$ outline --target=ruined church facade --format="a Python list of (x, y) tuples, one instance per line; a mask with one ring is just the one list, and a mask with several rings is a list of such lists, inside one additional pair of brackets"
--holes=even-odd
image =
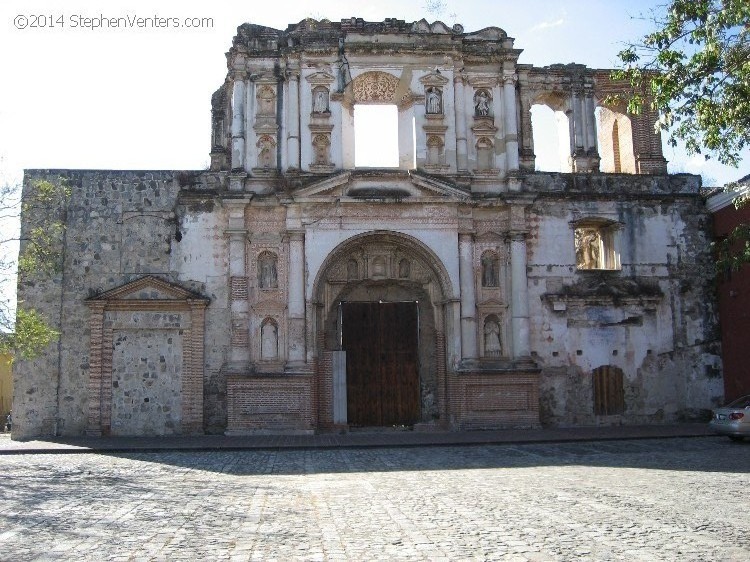
[[(282, 31), (247, 23), (239, 27), (229, 52), (227, 79), (212, 97), (211, 164), (207, 171), (131, 171), (27, 170), (25, 183), (66, 178), (72, 195), (55, 210), (65, 223), (58, 274), (20, 280), (18, 298), (42, 311), (62, 335), (39, 360), (20, 362), (15, 375), (14, 435), (140, 435), (340, 431), (355, 427), (409, 426), (418, 429), (472, 429), (550, 425), (644, 423), (690, 418), (722, 398), (722, 381), (717, 346), (707, 219), (696, 176), (667, 175), (660, 140), (653, 132), (654, 115), (629, 116), (606, 97), (621, 90), (607, 72), (573, 64), (540, 68), (517, 63), (521, 52), (503, 30), (493, 27), (470, 33), (461, 27), (390, 19), (375, 24), (354, 18), (337, 22), (305, 20)], [(396, 106), (398, 165), (388, 169), (355, 166), (355, 109), (362, 104)], [(533, 107), (551, 108), (559, 126), (561, 173), (536, 172)]]

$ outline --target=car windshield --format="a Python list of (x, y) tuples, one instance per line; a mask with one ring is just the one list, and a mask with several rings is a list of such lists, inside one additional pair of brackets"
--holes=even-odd
[(750, 407), (750, 395), (746, 395), (726, 405), (726, 407), (731, 408), (746, 408)]

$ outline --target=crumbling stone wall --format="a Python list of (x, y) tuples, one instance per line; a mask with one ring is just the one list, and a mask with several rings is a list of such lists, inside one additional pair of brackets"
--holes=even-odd
[[(599, 178), (580, 178), (537, 173), (533, 178), (540, 193), (530, 212), (529, 278), (532, 354), (542, 369), (540, 394), (542, 423), (558, 425), (623, 422), (642, 423), (699, 418), (722, 393), (712, 282), (714, 271), (708, 240), (708, 217), (698, 192), (698, 180), (691, 176), (677, 176), (659, 182), (661, 194), (638, 189), (628, 182), (628, 192), (620, 196), (598, 184)], [(582, 270), (577, 268), (573, 235), (575, 221), (586, 217), (611, 219), (619, 225), (618, 250), (622, 267), (614, 270)], [(609, 365), (621, 368), (624, 374), (625, 411), (615, 416), (596, 416), (593, 410), (592, 370)]]
[(35, 361), (19, 361), (15, 370), (14, 415), (17, 439), (37, 435), (77, 435), (84, 432), (87, 418), (87, 391), (89, 368), (89, 312), (84, 304), (85, 299), (148, 274), (157, 276), (209, 297), (213, 301), (205, 321), (212, 329), (206, 348), (206, 403), (213, 405), (207, 420), (208, 427), (221, 426), (226, 415), (220, 406), (225, 386), (220, 374), (226, 348), (225, 333), (226, 285), (221, 244), (215, 244), (224, 234), (217, 228), (222, 216), (206, 200), (218, 180), (215, 176), (192, 175), (170, 171), (148, 171), (27, 170), (24, 184), (43, 179), (55, 182), (64, 177), (71, 185), (71, 195), (65, 208), (58, 210), (66, 225), (61, 241), (61, 272), (50, 277), (23, 278), (19, 283), (19, 300), (30, 303), (45, 315), (53, 328), (61, 332), (60, 340)]

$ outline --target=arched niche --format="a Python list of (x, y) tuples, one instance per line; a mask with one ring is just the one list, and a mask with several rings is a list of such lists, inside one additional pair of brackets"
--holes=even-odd
[[(441, 417), (445, 405), (438, 400), (445, 382), (442, 378), (446, 370), (446, 354), (443, 343), (454, 336), (446, 317), (447, 311), (444, 305), (453, 296), (453, 289), (446, 269), (437, 256), (419, 241), (409, 236), (397, 233), (377, 231), (356, 236), (341, 244), (331, 252), (321, 267), (313, 286), (315, 304), (316, 356), (321, 357), (325, 351), (336, 351), (340, 349), (343, 335), (341, 323), (341, 303), (372, 302), (417, 302), (419, 319), (418, 349), (421, 408), (421, 421), (425, 422)], [(318, 387), (322, 396), (326, 395), (327, 389)], [(317, 384), (325, 386), (325, 381), (319, 379)]]

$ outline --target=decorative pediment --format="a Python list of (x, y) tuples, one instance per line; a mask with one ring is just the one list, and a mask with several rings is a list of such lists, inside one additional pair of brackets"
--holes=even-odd
[(422, 198), (433, 200), (439, 198), (447, 200), (464, 201), (470, 198), (470, 193), (448, 183), (416, 172), (411, 171), (407, 173), (400, 172), (372, 177), (366, 173), (346, 172), (330, 177), (298, 190), (293, 193), (293, 198), (299, 201), (307, 198), (314, 199), (326, 199), (335, 198), (343, 200), (398, 200)]
[(468, 82), (472, 87), (477, 88), (492, 88), (500, 84), (500, 77), (494, 73), (490, 75), (476, 75), (469, 77)]
[(326, 72), (317, 72), (306, 77), (306, 79), (310, 84), (315, 85), (328, 85), (334, 82), (336, 79), (334, 76)]
[(503, 312), (508, 308), (508, 304), (500, 300), (494, 298), (490, 298), (477, 302), (477, 306), (482, 309), (483, 312)]
[(432, 72), (420, 78), (419, 81), (426, 86), (443, 86), (450, 81), (438, 72)]
[(489, 230), (476, 235), (475, 239), (477, 243), (484, 243), (503, 244), (508, 235), (506, 232), (501, 232)]
[(194, 292), (174, 284), (152, 276), (146, 276), (87, 299), (88, 303), (100, 302), (123, 301), (204, 301), (208, 303), (208, 299)]

